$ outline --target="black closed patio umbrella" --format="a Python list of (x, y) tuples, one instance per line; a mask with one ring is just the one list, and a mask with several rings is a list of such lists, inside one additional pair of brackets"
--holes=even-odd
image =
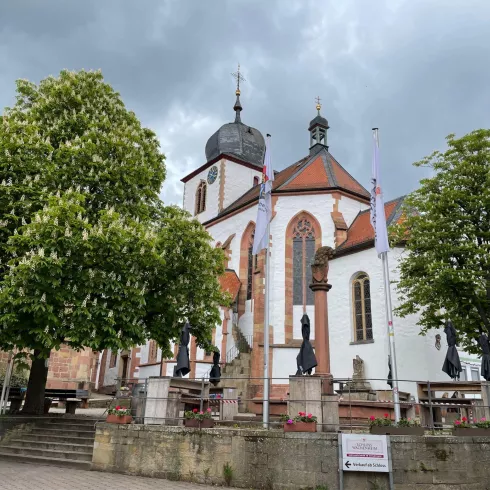
[(482, 332), (478, 340), (482, 350), (481, 375), (486, 381), (490, 381), (490, 348), (488, 336)]
[(181, 332), (179, 347), (177, 357), (177, 361), (176, 365), (174, 369), (174, 377), (182, 377), (186, 375), (190, 372), (190, 364), (189, 351), (188, 347), (190, 340), (190, 333), (191, 327), (188, 321), (184, 326)]
[(209, 381), (215, 386), (219, 384), (220, 380), (221, 373), (221, 369), (219, 364), (220, 360), (220, 354), (219, 350), (213, 353), (213, 365), (210, 371)]
[(392, 368), (391, 357), (392, 356), (388, 355), (388, 370), (389, 368), (388, 374), (387, 383), (393, 390), (393, 383)]
[(297, 370), (296, 375), (311, 374), (313, 368), (317, 366), (317, 360), (312, 346), (310, 340), (310, 321), (308, 316), (305, 312), (301, 320), (302, 328), (302, 335), (303, 339), (297, 359)]
[(462, 369), (459, 357), (456, 346), (456, 331), (451, 321), (448, 320), (445, 327), (444, 331), (446, 335), (448, 345), (448, 349), (445, 360), (442, 369), (443, 373), (444, 372), (453, 379), (459, 379)]

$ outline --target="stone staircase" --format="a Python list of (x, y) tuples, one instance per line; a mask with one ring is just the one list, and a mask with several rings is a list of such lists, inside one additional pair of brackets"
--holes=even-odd
[(18, 426), (10, 430), (2, 440), (0, 444), (0, 460), (10, 460), (56, 466), (66, 466), (81, 469), (91, 469), (91, 464), (94, 444), (96, 419), (85, 417), (40, 417), (25, 425)]
[[(223, 387), (236, 388), (237, 390), (237, 394), (242, 400), (249, 398), (249, 386), (251, 371), (251, 353), (242, 352), (228, 364), (226, 364), (222, 371), (222, 378), (235, 378), (222, 381)], [(247, 409), (248, 402), (240, 401), (238, 408), (239, 412), (248, 412), (248, 407)]]

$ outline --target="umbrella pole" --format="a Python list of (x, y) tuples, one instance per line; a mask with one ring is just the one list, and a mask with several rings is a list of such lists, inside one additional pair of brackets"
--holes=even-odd
[(267, 240), (267, 245), (265, 257), (265, 286), (264, 309), (264, 378), (263, 401), (263, 425), (267, 430), (269, 427), (269, 389), (270, 385), (269, 378), (269, 325), (270, 321), (269, 310), (270, 286), (270, 222), (267, 226), (266, 234)]
[(388, 332), (389, 348), (389, 352), (392, 361), (393, 377), (393, 397), (395, 416), (395, 422), (398, 423), (400, 419), (400, 412), (399, 395), (398, 382), (397, 365), (395, 347), (395, 343), (392, 308), (391, 293), (389, 274), (389, 269), (387, 252), (383, 252), (382, 255), (383, 270), (384, 282), (386, 314)]

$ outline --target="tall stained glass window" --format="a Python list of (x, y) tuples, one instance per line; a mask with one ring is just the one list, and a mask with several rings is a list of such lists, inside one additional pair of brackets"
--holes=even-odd
[(196, 190), (195, 207), (195, 213), (196, 215), (204, 211), (205, 210), (206, 202), (206, 195), (207, 187), (206, 182), (202, 180), (198, 186)]
[(370, 282), (369, 277), (366, 273), (360, 272), (356, 275), (352, 284), (353, 313), (354, 319), (354, 335), (355, 341), (364, 341), (373, 339), (372, 319), (371, 310)]
[(246, 299), (248, 300), (252, 299), (253, 282), (254, 264), (255, 266), (253, 251), (254, 231), (252, 231), (249, 242), (248, 247), (247, 270), (247, 292)]
[(305, 218), (300, 218), (296, 224), (293, 231), (293, 305), (301, 305), (305, 308), (308, 305), (314, 305), (314, 296), (313, 292), (309, 287), (312, 280), (311, 264), (313, 263), (315, 252), (315, 233), (311, 222)]

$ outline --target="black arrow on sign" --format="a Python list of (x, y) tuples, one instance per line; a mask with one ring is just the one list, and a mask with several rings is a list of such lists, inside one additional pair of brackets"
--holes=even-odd
[(350, 468), (351, 464), (348, 460), (345, 464), (346, 467), (349, 468)]

